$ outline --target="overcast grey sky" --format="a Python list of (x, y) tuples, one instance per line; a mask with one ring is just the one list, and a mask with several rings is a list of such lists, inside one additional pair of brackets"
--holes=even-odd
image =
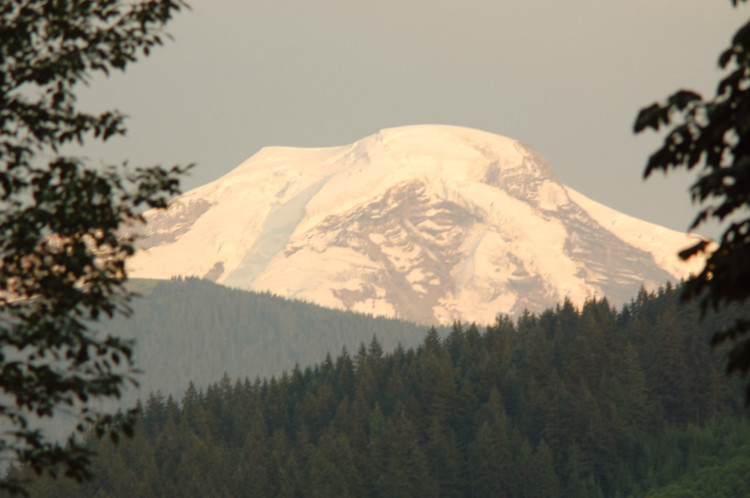
[(129, 159), (132, 164), (199, 164), (182, 184), (186, 190), (220, 177), (266, 145), (311, 146), (344, 145), (388, 127), (432, 123), (468, 126), (520, 140), (543, 153), (562, 182), (594, 199), (626, 213), (679, 230), (687, 229), (694, 212), (686, 192), (690, 177), (685, 174), (642, 181), (642, 171), (649, 154), (660, 142), (655, 134), (632, 135), (632, 125), (638, 110), (680, 88), (691, 88), (712, 96), (721, 73), (715, 62), (749, 12), (745, 6), (733, 10), (730, 0), (382, 0), (367, 2), (352, 0), (191, 0), (192, 10), (180, 14), (167, 29), (175, 38), (124, 73), (96, 79), (81, 94), (80, 104), (88, 110), (120, 109), (129, 115), (127, 137), (110, 140), (105, 146), (88, 145), (85, 153), (97, 163)]

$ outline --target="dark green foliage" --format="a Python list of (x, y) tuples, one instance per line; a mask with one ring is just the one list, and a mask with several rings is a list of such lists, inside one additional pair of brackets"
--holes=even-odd
[(646, 495), (650, 498), (675, 498), (679, 497), (700, 498), (711, 498), (722, 497), (731, 498), (743, 496), (750, 496), (750, 447), (747, 443), (749, 434), (747, 428), (746, 430), (737, 434), (741, 440), (737, 448), (733, 448), (731, 453), (719, 457), (709, 458), (699, 467), (688, 472), (677, 480), (664, 487), (651, 491)]
[[(750, 59), (750, 21), (739, 29), (719, 59), (719, 67), (730, 72), (719, 83), (715, 98), (706, 100), (694, 91), (681, 90), (669, 97), (665, 103), (656, 103), (639, 111), (634, 128), (636, 133), (648, 128), (656, 130), (671, 126), (662, 147), (651, 156), (645, 170), (645, 178), (655, 171), (667, 172), (679, 168), (690, 170), (698, 166), (700, 171), (690, 189), (692, 200), (700, 205), (700, 210), (691, 226), (693, 230), (711, 218), (726, 227), (717, 245), (704, 239), (679, 254), (684, 259), (705, 254), (707, 258), (703, 270), (684, 285), (684, 298), (700, 300), (704, 312), (707, 307), (718, 309), (731, 303), (745, 303), (750, 295), (750, 191)], [(728, 354), (727, 371), (745, 374), (750, 370), (750, 338), (744, 336), (750, 328), (750, 318), (741, 315), (734, 323), (714, 333), (713, 344), (719, 344), (728, 340), (735, 342)], [(750, 405), (750, 384), (748, 384), (746, 402)], [(744, 0), (731, 0), (735, 6)]]
[[(186, 4), (181, 0), (150, 0), (129, 3), (118, 0), (12, 0), (0, 2), (0, 387), (2, 391), (0, 453), (2, 459), (27, 462), (35, 472), (63, 473), (78, 480), (89, 478), (89, 451), (71, 439), (65, 447), (35, 428), (35, 418), (47, 419), (62, 411), (72, 415), (78, 431), (93, 423), (98, 434), (109, 433), (113, 439), (131, 430), (132, 416), (115, 418), (90, 411), (90, 400), (120, 397), (122, 386), (132, 379), (132, 343), (114, 336), (97, 334), (90, 329), (90, 321), (126, 312), (131, 293), (124, 287), (126, 259), (134, 253), (133, 240), (123, 229), (141, 221), (144, 209), (165, 207), (167, 200), (178, 192), (178, 176), (185, 168), (90, 169), (81, 158), (63, 155), (60, 149), (73, 142), (83, 145), (86, 139), (103, 140), (125, 133), (124, 116), (115, 110), (93, 115), (77, 110), (75, 89), (96, 74), (122, 70), (161, 41), (165, 23)], [(19, 482), (0, 479), (0, 488), (23, 493)]]
[[(731, 316), (709, 315), (703, 324), (695, 320), (696, 308), (679, 305), (679, 291), (668, 288), (655, 295), (643, 292), (618, 314), (605, 300), (588, 302), (580, 311), (569, 303), (539, 315), (525, 315), (515, 323), (501, 317), (483, 332), (457, 325), (444, 337), (431, 330), (417, 349), (398, 348), (387, 354), (374, 339), (352, 358), (345, 352), (318, 365), (264, 380), (231, 382), (227, 376), (204, 390), (189, 386), (180, 405), (155, 393), (140, 407), (142, 422), (134, 439), (117, 447), (95, 442), (97, 480), (80, 488), (77, 496), (195, 496), (209, 494), (213, 496), (617, 496), (640, 495), (681, 478), (690, 485), (707, 477), (700, 468), (718, 466), (735, 475), (736, 458), (748, 456), (748, 426), (738, 389), (721, 378), (721, 360), (712, 356), (709, 339), (711, 328), (731, 320)], [(33, 490), (39, 496), (57, 496), (68, 485), (38, 481)], [(686, 392), (683, 378), (663, 370), (686, 374), (690, 383), (697, 377), (724, 381), (692, 384), (694, 392)], [(676, 352), (665, 365), (663, 346), (666, 341)]]

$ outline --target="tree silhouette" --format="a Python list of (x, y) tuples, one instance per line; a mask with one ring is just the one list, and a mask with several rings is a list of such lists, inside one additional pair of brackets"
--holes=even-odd
[[(95, 413), (87, 402), (95, 399), (119, 397), (124, 384), (132, 379), (131, 342), (93, 332), (91, 322), (127, 311), (132, 293), (125, 288), (127, 258), (134, 253), (134, 238), (123, 229), (142, 221), (144, 209), (165, 207), (167, 200), (178, 192), (178, 177), (186, 168), (90, 169), (81, 158), (63, 155), (60, 148), (73, 142), (81, 144), (88, 139), (103, 140), (125, 133), (124, 116), (116, 110), (94, 115), (77, 110), (75, 88), (94, 74), (122, 70), (161, 42), (163, 25), (186, 4), (181, 0), (149, 0), (138, 2), (115, 0), (13, 0), (0, 3), (0, 389), (1, 457), (28, 463), (36, 473), (64, 473), (79, 480), (89, 477), (89, 452), (71, 439), (67, 446), (58, 443), (30, 424), (31, 417), (49, 418), (63, 410), (76, 416), (78, 432), (93, 424), (98, 435), (108, 433), (114, 439), (131, 430), (132, 416), (121, 419)], [(0, 478), (0, 488), (23, 493), (22, 484)]]
[[(651, 128), (658, 131), (663, 127), (671, 127), (661, 147), (651, 155), (643, 175), (647, 178), (655, 171), (667, 172), (676, 168), (699, 169), (698, 178), (690, 187), (691, 197), (701, 207), (690, 228), (695, 229), (711, 218), (723, 224), (724, 232), (716, 245), (704, 239), (679, 253), (683, 260), (705, 254), (706, 262), (701, 272), (688, 280), (684, 287), (683, 298), (699, 300), (704, 311), (709, 307), (719, 309), (732, 303), (744, 303), (750, 296), (750, 182), (750, 52), (750, 21), (737, 30), (729, 47), (719, 57), (719, 66), (729, 72), (719, 83), (715, 97), (707, 100), (693, 90), (679, 90), (662, 103), (655, 103), (641, 110), (633, 127), (636, 133)], [(729, 340), (734, 341), (728, 355), (727, 372), (740, 371), (744, 376), (750, 368), (750, 338), (745, 336), (750, 329), (750, 320), (741, 317), (730, 327), (713, 335), (713, 345)], [(746, 0), (731, 0), (735, 7)], [(750, 404), (750, 384), (745, 393)]]

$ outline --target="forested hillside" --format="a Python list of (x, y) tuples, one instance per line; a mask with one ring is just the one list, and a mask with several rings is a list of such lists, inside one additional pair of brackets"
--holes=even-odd
[(288, 300), (270, 295), (232, 289), (204, 280), (189, 278), (167, 280), (134, 280), (133, 285), (143, 297), (132, 302), (133, 312), (129, 318), (119, 318), (106, 324), (107, 331), (121, 337), (131, 337), (136, 339), (135, 353), (138, 366), (144, 372), (139, 378), (141, 390), (128, 392), (127, 399), (135, 403), (136, 395), (145, 399), (152, 390), (180, 397), (191, 379), (198, 387), (205, 387), (227, 373), (232, 377), (270, 377), (292, 369), (297, 363), (303, 367), (319, 363), (327, 354), (336, 355), (344, 348), (355, 352), (361, 343), (369, 343), (375, 335), (388, 352), (400, 343), (405, 347), (417, 346), (425, 336), (426, 327), (407, 322), (333, 310), (312, 304)]
[[(108, 442), (92, 440), (90, 444), (100, 455), (95, 462), (95, 480), (79, 488), (69, 481), (38, 481), (32, 487), (33, 496), (380, 496), (516, 496), (706, 496), (706, 488), (735, 496), (746, 495), (750, 460), (750, 431), (740, 382), (723, 376), (721, 356), (707, 345), (712, 329), (730, 316), (712, 316), (700, 323), (695, 307), (679, 305), (678, 292), (668, 288), (656, 294), (641, 292), (633, 302), (618, 312), (604, 300), (588, 302), (580, 311), (569, 302), (541, 314), (527, 314), (514, 321), (504, 317), (484, 330), (457, 325), (444, 340), (432, 329), (417, 348), (384, 353), (377, 340), (351, 354), (328, 358), (314, 368), (295, 369), (277, 377), (261, 380), (224, 378), (204, 390), (189, 386), (181, 400), (154, 394), (141, 407), (141, 420), (134, 438), (114, 447)], [(722, 478), (712, 489), (706, 480)]]

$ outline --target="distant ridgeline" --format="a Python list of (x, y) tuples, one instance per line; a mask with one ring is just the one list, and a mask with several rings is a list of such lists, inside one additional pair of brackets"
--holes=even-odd
[[(143, 296), (132, 303), (133, 313), (129, 318), (118, 318), (106, 324), (106, 331), (120, 337), (131, 337), (136, 339), (135, 353), (139, 368), (145, 372), (138, 378), (141, 388), (126, 393), (126, 399), (132, 407), (138, 397), (145, 399), (149, 393), (159, 391), (166, 395), (181, 396), (189, 380), (203, 389), (226, 373), (232, 378), (249, 378), (277, 376), (298, 364), (304, 367), (320, 362), (327, 354), (338, 355), (345, 348), (352, 353), (376, 337), (387, 352), (399, 345), (410, 347), (418, 345), (425, 337), (426, 327), (401, 320), (390, 319), (328, 309), (314, 304), (288, 300), (268, 294), (232, 289), (196, 278), (176, 278), (171, 280), (132, 280), (131, 284)], [(447, 329), (438, 329), (443, 336)]]
[[(501, 318), (483, 331), (457, 326), (444, 338), (432, 329), (415, 349), (399, 348), (387, 354), (377, 341), (309, 368), (298, 368), (272, 379), (232, 381), (227, 375), (203, 391), (190, 385), (181, 400), (154, 394), (141, 406), (142, 419), (134, 438), (115, 447), (105, 441), (91, 440), (91, 447), (101, 455), (95, 461), (95, 480), (79, 488), (69, 481), (39, 481), (31, 486), (32, 496), (457, 496), (487, 497), (556, 496), (746, 496), (750, 495), (750, 430), (739, 380), (724, 377), (721, 355), (708, 346), (710, 332), (733, 317), (712, 315), (700, 323), (697, 308), (679, 304), (678, 292), (669, 288), (652, 295), (642, 292), (618, 313), (605, 300), (589, 302), (580, 310), (569, 303), (540, 314), (525, 314), (516, 321)], [(170, 292), (184, 292), (185, 313), (193, 313), (190, 293), (200, 294), (203, 283), (166, 285)], [(313, 320), (299, 324), (299, 336), (278, 338), (286, 345), (307, 338), (305, 326), (323, 327)], [(212, 331), (196, 346), (208, 355), (219, 340)], [(248, 312), (248, 322), (261, 319)], [(221, 311), (211, 319), (220, 322)]]

